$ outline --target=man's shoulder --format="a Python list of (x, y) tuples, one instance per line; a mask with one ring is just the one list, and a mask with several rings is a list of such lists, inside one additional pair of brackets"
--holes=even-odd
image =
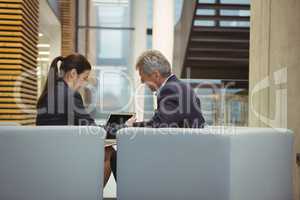
[(169, 81), (166, 83), (165, 87), (162, 88), (161, 92), (163, 93), (167, 92), (167, 93), (171, 92), (172, 93), (177, 93), (183, 91), (181, 90), (186, 90), (186, 88), (188, 88), (187, 84), (180, 80), (175, 76), (173, 77), (171, 77)]

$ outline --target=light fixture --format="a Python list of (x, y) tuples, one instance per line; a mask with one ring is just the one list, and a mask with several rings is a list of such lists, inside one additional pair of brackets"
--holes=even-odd
[(43, 33), (39, 33), (39, 37), (43, 37), (45, 35)]
[(38, 44), (37, 47), (40, 48), (49, 48), (50, 46), (50, 44)]
[(39, 55), (50, 55), (50, 52), (48, 51), (39, 51)]
[(102, 5), (113, 6), (128, 6), (129, 2), (128, 0), (93, 0), (93, 4), (96, 5), (100, 5), (104, 6)]
[(49, 58), (37, 58), (37, 61), (41, 61), (40, 62), (42, 61), (47, 62), (49, 61)]

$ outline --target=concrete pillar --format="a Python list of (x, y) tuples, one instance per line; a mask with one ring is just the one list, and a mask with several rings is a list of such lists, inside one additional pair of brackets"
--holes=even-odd
[(147, 11), (147, 1), (135, 0), (132, 2), (134, 3), (133, 8), (133, 23), (135, 28), (133, 36), (133, 50), (132, 63), (134, 76), (135, 86), (135, 110), (138, 120), (143, 120), (144, 116), (144, 99), (145, 89), (144, 85), (141, 84), (139, 75), (135, 68), (135, 65), (138, 58), (147, 48), (147, 15), (145, 14)]
[[(139, 75), (135, 68), (136, 61), (139, 56), (147, 49), (147, 15), (145, 14), (147, 11), (147, 1), (141, 0), (133, 0), (132, 3), (133, 12), (132, 21), (134, 29), (132, 41), (133, 49), (133, 54), (131, 58), (130, 57), (130, 61), (132, 68), (132, 72), (134, 75), (134, 82), (133, 82), (135, 89), (131, 92), (135, 93), (134, 104), (134, 110), (139, 121), (143, 121), (144, 111), (144, 101), (145, 89), (143, 85), (141, 84)], [(116, 184), (111, 175), (111, 177), (109, 181), (104, 190), (104, 197), (109, 198), (116, 198)]]
[(156, 49), (162, 52), (167, 58), (171, 64), (172, 66), (173, 56), (174, 32), (174, 0), (153, 0), (153, 49)]
[[(299, 87), (300, 79), (300, 27), (299, 23), (300, 19), (300, 0), (251, 0), (251, 30), (250, 53), (250, 91), (249, 95), (250, 101), (250, 120), (249, 122), (250, 126), (259, 126), (280, 127), (292, 129), (295, 133), (295, 153), (300, 151), (300, 104), (299, 100), (300, 96), (300, 91)], [(294, 163), (294, 200), (300, 200), (300, 188), (299, 179), (300, 173), (299, 166), (296, 166), (296, 154), (293, 161)]]

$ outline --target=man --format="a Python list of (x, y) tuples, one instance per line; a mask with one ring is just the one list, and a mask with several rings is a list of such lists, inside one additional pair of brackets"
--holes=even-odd
[[(170, 64), (163, 54), (156, 50), (148, 50), (141, 55), (138, 59), (136, 66), (140, 76), (141, 82), (146, 84), (153, 92), (156, 92), (157, 98), (157, 109), (153, 117), (149, 121), (141, 122), (136, 122), (136, 118), (132, 118), (125, 123), (129, 127), (141, 127), (164, 128), (170, 127), (175, 128), (203, 128), (205, 121), (202, 115), (200, 101), (190, 86), (177, 79), (175, 75), (171, 73), (171, 68)], [(113, 173), (116, 179), (116, 154), (114, 154), (111, 161)]]
[(157, 98), (157, 109), (151, 120), (144, 122), (135, 122), (133, 118), (127, 122), (127, 126), (140, 127), (151, 127), (155, 128), (164, 127), (193, 128), (203, 128), (205, 121), (202, 115), (200, 101), (190, 86), (177, 79), (175, 75), (171, 73), (171, 68), (170, 64), (163, 54), (155, 50), (148, 50), (140, 56), (137, 62), (136, 67), (141, 78), (141, 82), (146, 84), (153, 92), (156, 92)]

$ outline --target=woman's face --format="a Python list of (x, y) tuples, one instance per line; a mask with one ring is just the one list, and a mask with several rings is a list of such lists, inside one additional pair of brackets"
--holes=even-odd
[(82, 73), (78, 75), (77, 73), (77, 77), (74, 81), (74, 88), (72, 88), (76, 91), (80, 90), (83, 87), (87, 84), (89, 75), (90, 74), (90, 70), (87, 70)]
[(78, 74), (76, 69), (73, 69), (67, 73), (64, 79), (68, 84), (70, 88), (71, 88), (75, 91), (77, 91), (79, 90), (87, 84), (88, 79), (90, 72), (90, 70), (85, 70), (83, 73), (79, 74)]

